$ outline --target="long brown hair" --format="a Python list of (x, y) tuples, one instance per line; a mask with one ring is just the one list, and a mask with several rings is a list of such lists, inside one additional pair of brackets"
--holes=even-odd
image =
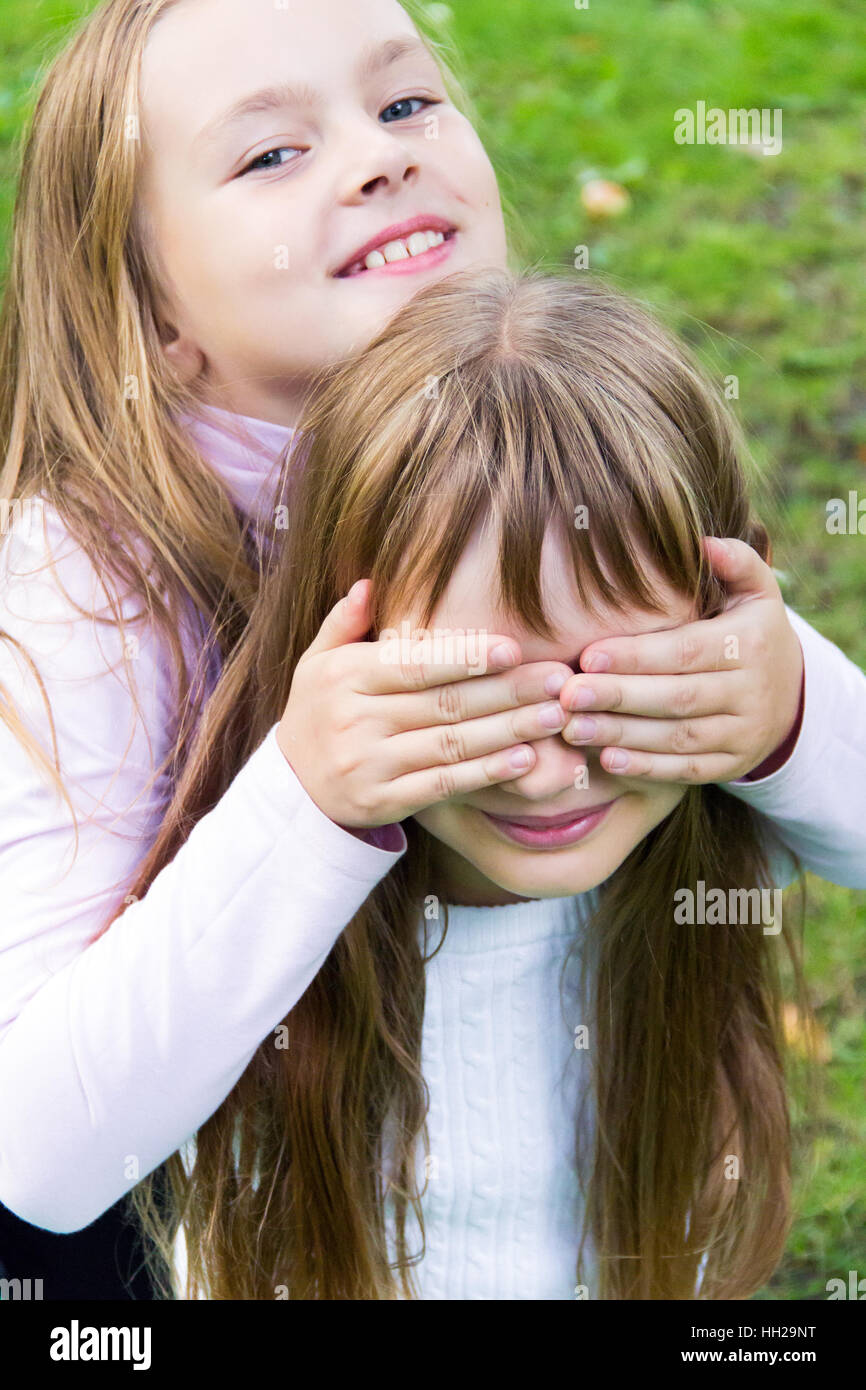
[[(154, 627), (168, 650), (175, 679), (178, 728), (170, 756), (173, 776), (182, 767), (208, 688), (212, 660), (224, 660), (245, 627), (258, 586), (262, 561), (259, 535), (237, 511), (223, 482), (191, 440), (182, 419), (202, 402), (219, 405), (202, 381), (185, 386), (167, 365), (161, 347), (161, 257), (149, 234), (139, 191), (142, 161), (139, 109), (141, 57), (152, 29), (180, 0), (107, 0), (90, 14), (50, 64), (22, 144), (7, 278), (0, 321), (0, 501), (21, 505), (39, 496), (88, 555), (107, 600), (95, 618), (135, 632), (134, 611)], [(0, 715), (66, 800), (74, 824), (77, 817), (64, 788), (56, 744), (45, 750), (0, 688)], [(417, 17), (419, 33), (437, 61), (451, 101), (469, 117), (475, 115), (446, 43), (424, 32), (424, 9), (410, 0), (402, 7)], [(125, 675), (137, 704), (134, 666), (124, 647)], [(191, 624), (198, 641), (184, 645), (181, 635)], [(189, 669), (189, 650), (198, 651), (196, 669)]]
[[(451, 275), (410, 302), (362, 355), (335, 368), (301, 423), (306, 459), (292, 474), (289, 527), (242, 640), (212, 699), (175, 800), (132, 891), (140, 897), (282, 714), (296, 665), (332, 607), (358, 577), (372, 578), (375, 635), (385, 613), (422, 611), (425, 627), (477, 520), (496, 520), (502, 603), (520, 624), (552, 637), (539, 586), (542, 541), (549, 523), (564, 521), (580, 598), (661, 609), (638, 556), (649, 553), (666, 579), (707, 617), (723, 609), (725, 594), (702, 557), (701, 535), (738, 536), (769, 557), (767, 532), (751, 514), (734, 426), (718, 398), (674, 340), (644, 310), (589, 278), (488, 270)], [(773, 885), (754, 813), (715, 785), (696, 785), (595, 893), (588, 929), (593, 948), (592, 1131), (575, 1117), (575, 1157), (586, 1188), (585, 1218), (574, 1273), (600, 1299), (694, 1298), (699, 1258), (707, 1252), (701, 1298), (743, 1298), (765, 1282), (780, 1257), (789, 1223), (789, 1136), (776, 940), (744, 922), (717, 929), (673, 923), (674, 892), (701, 879), (724, 890)], [(344, 929), (312, 983), (287, 1016), (291, 1049), (264, 1040), (230, 1095), (200, 1129), (190, 1176), (176, 1153), (166, 1161), (164, 1190), (152, 1174), (132, 1192), (136, 1213), (163, 1260), (182, 1219), (189, 1256), (190, 1297), (262, 1299), (284, 1286), (295, 1299), (372, 1299), (417, 1296), (405, 1224), (410, 1205), (424, 1228), (414, 1160), (429, 1100), (420, 1066), (427, 950), (424, 896), (443, 896), (433, 839), (411, 818), (404, 823), (409, 848)], [(385, 1197), (394, 1205), (397, 1258), (388, 1261)], [(584, 1243), (589, 1236), (598, 1260), (598, 1276), (585, 1276)], [(390, 1175), (383, 1183), (383, 1132), (394, 1134)], [(783, 934), (802, 988), (797, 949), (787, 922)], [(589, 530), (573, 525), (578, 505), (588, 507)], [(723, 1166), (735, 1156), (739, 1178)]]

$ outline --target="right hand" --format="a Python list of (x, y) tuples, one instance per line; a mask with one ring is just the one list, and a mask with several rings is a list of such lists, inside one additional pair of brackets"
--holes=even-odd
[[(317, 636), (296, 666), (286, 708), (277, 731), (277, 742), (308, 794), (325, 814), (342, 827), (372, 827), (400, 821), (437, 802), (522, 776), (535, 764), (535, 751), (521, 740), (537, 740), (560, 732), (569, 718), (556, 697), (545, 692), (545, 680), (553, 674), (572, 677), (572, 668), (558, 661), (520, 664), (521, 650), (513, 638), (479, 635), (479, 656), (490, 673), (482, 675), (469, 662), (409, 664), (382, 660), (383, 643), (363, 641), (371, 626), (369, 580), (362, 580), (328, 614)], [(489, 653), (503, 642), (515, 656), (514, 665), (496, 666)], [(559, 711), (555, 726), (540, 724), (539, 713), (548, 707)], [(529, 755), (525, 765), (515, 766), (510, 759), (519, 751)]]

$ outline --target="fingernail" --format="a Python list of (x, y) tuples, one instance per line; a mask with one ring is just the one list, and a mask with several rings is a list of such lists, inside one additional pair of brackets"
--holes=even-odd
[(567, 718), (566, 714), (559, 702), (542, 707), (539, 713), (539, 721), (545, 728), (558, 729), (562, 728)]
[(597, 731), (597, 724), (595, 720), (589, 717), (582, 716), (572, 720), (568, 731), (571, 742), (578, 743), (593, 739)]
[(516, 664), (516, 657), (512, 649), (505, 644), (498, 644), (489, 654), (490, 660), (497, 665), (504, 666)]
[(628, 767), (629, 761), (628, 755), (623, 750), (617, 750), (611, 755), (608, 766), (612, 770), (621, 771)]
[(586, 669), (593, 672), (598, 672), (610, 670), (611, 661), (610, 656), (604, 652), (596, 652), (589, 658)]
[(558, 672), (550, 674), (546, 679), (544, 685), (545, 693), (553, 697), (557, 697), (569, 678), (564, 673)]
[(524, 768), (530, 765), (531, 759), (531, 753), (526, 749), (519, 749), (512, 752), (509, 756), (509, 765), (513, 768)]
[(580, 685), (569, 702), (570, 709), (583, 709), (591, 707), (595, 704), (595, 693), (591, 688)]

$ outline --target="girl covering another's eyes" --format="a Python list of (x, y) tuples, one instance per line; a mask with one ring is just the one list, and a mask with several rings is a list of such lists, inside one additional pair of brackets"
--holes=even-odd
[[(768, 822), (720, 788), (614, 777), (550, 728), (534, 730), (534, 765), (518, 780), (493, 786), (460, 781), (473, 757), (491, 753), (490, 729), (503, 707), (522, 719), (517, 683), (539, 684), (600, 635), (663, 629), (723, 610), (725, 594), (703, 556), (703, 534), (734, 536), (769, 557), (768, 534), (752, 514), (730, 419), (683, 352), (639, 307), (590, 281), (492, 270), (452, 275), (415, 298), (361, 356), (331, 373), (301, 425), (305, 457), (291, 467), (288, 532), (262, 587), (250, 624), (210, 703), (207, 725), (134, 891), (143, 894), (259, 746), (275, 739), (307, 790), (324, 801), (355, 788), (358, 824), (403, 821), (405, 851), (345, 926), (319, 935), (320, 966), (283, 1020), (285, 1047), (266, 1036), (239, 1082), (185, 1153), (169, 1160), (176, 1213), (187, 1213), (177, 1255), (212, 1298), (263, 1298), (280, 1286), (293, 1298), (469, 1297), (661, 1299), (746, 1297), (770, 1277), (788, 1232), (789, 1144), (778, 987), (779, 937), (799, 968), (795, 936), (781, 924), (780, 888), (794, 873)], [(517, 672), (477, 672), (442, 696), (456, 656), (444, 639), (496, 633), (515, 640), (526, 660)], [(370, 578), (373, 641), (334, 648), (320, 634), (356, 575)], [(351, 670), (356, 704), (342, 706), (347, 746), (333, 761), (304, 723), (305, 689), (318, 689), (323, 724), (329, 725), (339, 669)], [(379, 765), (359, 776), (365, 725), (384, 728)], [(741, 910), (719, 918), (718, 894)], [(693, 910), (712, 888), (716, 911)]]
[[(70, 38), (46, 75), (23, 146), (0, 331), (0, 900), (0, 1201), (25, 1222), (62, 1234), (86, 1228), (198, 1134), (218, 1224), (234, 1181), (220, 1127), (261, 1065), (265, 1168), (284, 1179), (286, 1129), (274, 1094), (289, 1084), (297, 1109), (292, 1136), (315, 1165), (338, 1130), (350, 1147), (325, 1163), (311, 1207), (297, 1166), (268, 1215), (260, 1260), (257, 1196), (222, 1242), (197, 1179), (190, 1212), (191, 1266), (221, 1296), (273, 1297), (272, 1276), (304, 1288), (342, 1218), (347, 1243), (326, 1276), (333, 1288), (392, 1289), (375, 1222), (370, 1172), (352, 1117), (318, 1108), (358, 1065), (356, 1099), (372, 1100), (371, 1143), (388, 1086), (409, 1134), (420, 1118), (417, 1065), (386, 1016), (370, 1019), (375, 951), (361, 942), (352, 958), (347, 1025), (374, 1048), (368, 1056), (340, 1028), (314, 1056), (320, 1097), (304, 1096), (283, 1052), (261, 1050), (300, 1000), (290, 1046), (302, 1046), (301, 1022), (325, 989), (329, 1008), (346, 980), (335, 941), (383, 893), (399, 915), (390, 989), (401, 1011), (422, 978), (402, 864), (409, 835), (435, 842), (455, 911), (535, 912), (589, 890), (572, 868), (613, 875), (616, 839), (638, 852), (688, 805), (721, 804), (742, 832), (750, 806), (809, 867), (838, 883), (862, 884), (866, 817), (851, 769), (866, 760), (866, 681), (840, 651), (783, 604), (769, 568), (745, 543), (744, 504), (724, 510), (733, 464), (703, 478), (703, 511), (688, 511), (695, 481), (658, 498), (657, 540), (679, 515), (739, 544), (739, 581), (764, 593), (728, 610), (742, 653), (730, 670), (714, 672), (713, 628), (700, 619), (679, 631), (696, 593), (692, 529), (678, 531), (674, 550), (641, 552), (624, 513), (618, 546), (597, 551), (624, 593), (608, 593), (588, 570), (603, 607), (592, 614), (562, 586), (588, 539), (554, 525), (577, 481), (550, 438), (518, 487), (513, 445), (487, 479), (463, 452), (444, 468), (435, 507), (422, 473), (411, 483), (442, 522), (449, 497), (461, 496), (460, 526), (444, 537), (393, 511), (393, 451), (379, 492), (366, 444), (356, 466), (371, 506), (344, 497), (354, 536), (333, 537), (304, 512), (301, 553), (317, 566), (292, 582), (292, 646), (280, 651), (275, 677), (237, 710), (250, 727), (215, 751), (209, 794), (178, 821), (176, 800), (194, 742), (227, 717), (208, 702), (255, 609), (265, 556), (285, 557), (299, 418), (331, 371), (368, 345), (419, 292), (465, 270), (504, 271), (510, 255), (496, 175), (441, 50), (393, 0), (105, 0)], [(489, 634), (488, 669), (503, 644), (515, 669), (494, 690), (466, 659), (402, 693), (370, 650), (371, 604), (398, 597), (399, 544), (417, 575), (417, 546), (472, 593), (434, 593), (473, 621), (490, 622), (498, 536), (508, 542), (506, 631)], [(670, 643), (652, 674), (630, 676), (616, 718), (633, 763), (621, 782), (607, 749), (567, 748), (581, 731), (542, 723), (550, 676), (566, 698), (583, 644), (619, 632), (623, 641)], [(701, 1157), (688, 1148), (665, 1193), (650, 1153), (640, 1223), (614, 1230), (623, 1212), (608, 1168), (597, 1185), (595, 1229), (609, 1248), (633, 1248), (650, 1210), (664, 1215), (659, 1238), (670, 1239)], [(516, 1251), (427, 1261), (424, 1291), (433, 1298), (475, 1269), (484, 1288), (562, 1289), (575, 1232), (557, 1219), (561, 1258), (523, 1275)], [(538, 855), (502, 828), (506, 820), (586, 805), (587, 790), (563, 781), (566, 760), (589, 769), (612, 808), (586, 841)], [(409, 352), (346, 394), (353, 449), (376, 403), (420, 378)], [(737, 1250), (708, 1288), (750, 1284), (762, 1215), (736, 1197)], [(702, 719), (676, 718), (685, 647), (710, 663), (685, 673), (707, 692)], [(552, 581), (553, 629), (544, 628), (532, 577), (542, 516), (549, 514), (543, 572)], [(763, 1163), (780, 1139), (781, 1111), (773, 1108), (743, 1134)], [(417, 360), (445, 378), (455, 365), (435, 356), (452, 332), (444, 321)], [(514, 487), (499, 534), (475, 504)], [(617, 458), (620, 437), (586, 442), (585, 460)], [(354, 456), (334, 426), (334, 488)], [(639, 1282), (660, 1278), (661, 1246), (643, 1252)], [(692, 1289), (692, 1256), (675, 1257), (670, 1280)], [(709, 1067), (713, 1041), (703, 1034), (688, 1085)], [(406, 1045), (417, 1048), (422, 1009), (415, 993)], [(755, 1001), (732, 1026), (742, 1039), (760, 1015)], [(646, 571), (664, 604), (656, 611), (635, 580)], [(492, 284), (484, 300), (494, 328), (504, 292)], [(441, 722), (461, 698), (471, 707), (450, 733)], [(493, 440), (498, 417), (485, 397), (479, 423)], [(667, 477), (656, 448), (641, 487)], [(360, 578), (361, 602), (327, 603)], [(143, 865), (163, 826), (160, 871)], [(461, 413), (450, 389), (447, 415), (458, 439)], [(760, 1085), (779, 1095), (770, 1053)], [(524, 423), (542, 430), (541, 395)], [(279, 1208), (301, 1245), (270, 1221)], [(368, 548), (387, 522), (388, 550)], [(633, 1131), (616, 1140), (635, 1161)], [(606, 743), (618, 731), (597, 712)], [(435, 992), (424, 1025), (435, 1027)]]

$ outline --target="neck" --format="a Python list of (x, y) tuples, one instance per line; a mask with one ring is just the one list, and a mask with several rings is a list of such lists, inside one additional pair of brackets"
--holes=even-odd
[(448, 905), (455, 906), (491, 908), (536, 901), (538, 899), (523, 897), (491, 884), (490, 890), (474, 892), (465, 888), (459, 888), (452, 892), (447, 892), (446, 899)]
[(201, 402), (227, 414), (293, 429), (297, 427), (308, 399), (310, 384), (308, 380), (281, 379), (279, 392), (268, 391), (253, 384), (245, 383), (242, 391), (230, 385), (210, 389), (207, 398)]
[(278, 490), (281, 474), (281, 460), (295, 437), (290, 427), (256, 417), (242, 416), (213, 405), (200, 403), (194, 413), (183, 413), (181, 420), (198, 449), (220, 476), (237, 506), (256, 523), (273, 524), (274, 506), (279, 502)]

